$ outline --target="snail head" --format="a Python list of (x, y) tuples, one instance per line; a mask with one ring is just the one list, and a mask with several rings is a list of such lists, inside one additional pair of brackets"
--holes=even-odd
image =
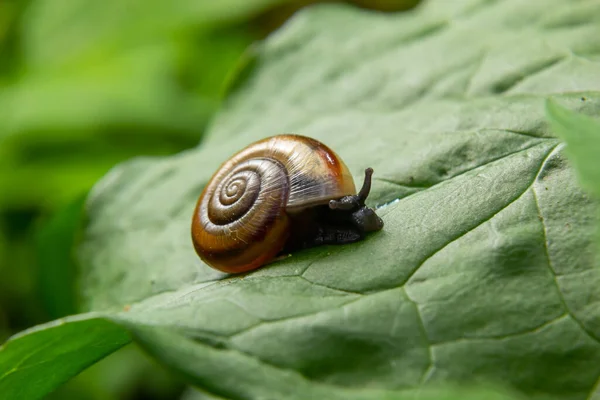
[(370, 192), (373, 169), (368, 167), (365, 171), (365, 176), (362, 188), (357, 195), (345, 196), (336, 200), (330, 200), (329, 204), (329, 208), (333, 210), (338, 210), (351, 212), (352, 216), (351, 217), (353, 223), (364, 232), (369, 232), (381, 230), (383, 227), (383, 222), (380, 217), (376, 215), (375, 211), (364, 204)]

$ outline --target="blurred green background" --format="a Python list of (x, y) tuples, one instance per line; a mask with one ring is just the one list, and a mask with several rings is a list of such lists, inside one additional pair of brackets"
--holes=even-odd
[[(115, 164), (136, 156), (158, 156), (172, 154), (197, 145), (212, 115), (217, 110), (245, 50), (280, 26), (297, 11), (320, 1), (252, 0), (108, 0), (101, 2), (89, 0), (0, 0), (0, 344), (13, 334), (31, 326), (77, 312), (76, 268), (71, 255), (87, 190)], [(132, 345), (86, 371), (50, 397), (58, 399), (150, 399), (203, 398), (200, 394), (192, 392), (183, 383), (156, 365)], [(354, 0), (347, 3), (381, 12), (396, 12), (414, 7), (419, 0)]]

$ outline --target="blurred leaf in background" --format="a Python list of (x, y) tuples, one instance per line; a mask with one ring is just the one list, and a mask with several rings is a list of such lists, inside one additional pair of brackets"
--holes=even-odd
[[(0, 112), (2, 145), (0, 149), (0, 206), (40, 205), (51, 208), (79, 194), (117, 162), (135, 155), (152, 155), (173, 153), (196, 144), (209, 117), (218, 105), (220, 84), (227, 71), (254, 36), (242, 29), (233, 29), (221, 37), (219, 45), (224, 51), (216, 51), (209, 38), (219, 28), (201, 17), (211, 13), (210, 6), (197, 6), (211, 3), (189, 1), (149, 4), (139, 1), (97, 3), (86, 0), (56, 2), (41, 0), (32, 3), (22, 14), (18, 31), (20, 49), (11, 79), (4, 83), (0, 92)], [(214, 19), (222, 12), (223, 23), (232, 18), (225, 10), (212, 10)], [(256, 4), (255, 9), (248, 8), (247, 13), (256, 12), (265, 4)], [(204, 71), (192, 75), (189, 71)]]
[[(600, 163), (599, 159), (600, 151), (600, 120), (565, 108), (554, 101), (548, 100), (546, 104), (546, 111), (553, 131), (567, 143), (566, 152), (570, 157), (578, 174), (581, 184), (591, 193), (596, 197), (600, 199)], [(581, 97), (582, 102), (586, 101), (586, 97)]]
[(79, 225), (81, 221), (86, 195), (81, 195), (46, 219), (36, 230), (35, 241), (35, 252), (39, 268), (38, 281), (39, 299), (43, 304), (46, 311), (51, 318), (55, 319), (63, 316), (77, 313), (77, 307), (76, 288), (74, 284), (77, 272), (77, 268), (73, 255), (73, 245), (76, 240)]
[[(8, 338), (9, 334), (9, 329), (7, 317), (4, 307), (5, 302), (3, 298), (2, 293), (4, 293), (3, 285), (2, 283), (3, 279), (0, 279), (0, 343), (4, 342)], [(6, 251), (6, 239), (4, 235), (5, 228), (0, 224), (0, 258)], [(4, 277), (8, 275), (4, 263), (0, 262), (0, 277)]]

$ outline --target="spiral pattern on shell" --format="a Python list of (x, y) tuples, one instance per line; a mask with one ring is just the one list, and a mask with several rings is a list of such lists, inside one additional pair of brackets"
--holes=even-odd
[(238, 270), (245, 268), (256, 257), (262, 258), (260, 253), (268, 254), (267, 248), (273, 248), (272, 252), (278, 251), (285, 241), (288, 220), (284, 210), (289, 194), (289, 182), (287, 172), (284, 166), (274, 159), (257, 158), (245, 161), (223, 171), (213, 180), (216, 184), (208, 186), (197, 209), (198, 215), (203, 228), (195, 242), (196, 248), (203, 253), (208, 260), (215, 261), (225, 260)]

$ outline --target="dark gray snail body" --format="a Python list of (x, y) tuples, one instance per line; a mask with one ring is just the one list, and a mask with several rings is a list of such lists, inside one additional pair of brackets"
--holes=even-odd
[(299, 135), (279, 135), (262, 140), (246, 147), (223, 164), (207, 184), (199, 198), (192, 219), (192, 239), (196, 252), (202, 260), (215, 269), (230, 273), (237, 273), (255, 269), (269, 262), (279, 254), (324, 244), (343, 244), (362, 240), (367, 232), (382, 230), (383, 222), (365, 202), (370, 190), (372, 169), (366, 169), (364, 185), (358, 194), (348, 168), (336, 153), (319, 141)]

